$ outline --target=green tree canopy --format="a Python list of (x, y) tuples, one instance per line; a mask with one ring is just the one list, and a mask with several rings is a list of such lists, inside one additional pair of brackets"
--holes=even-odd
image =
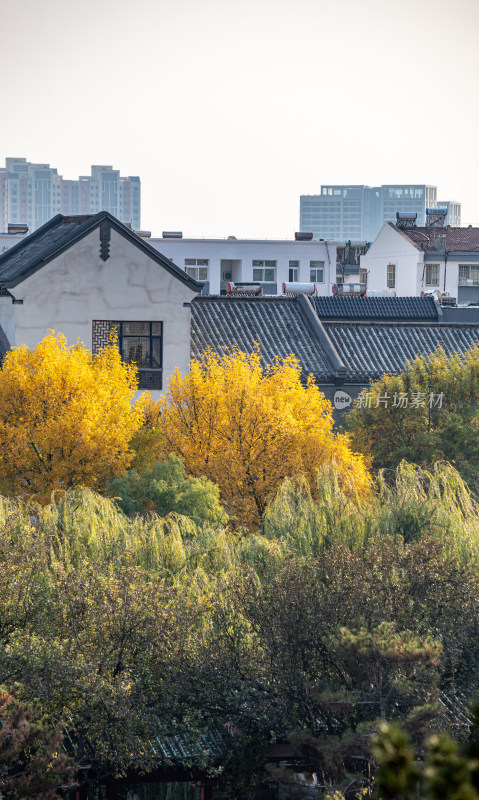
[(347, 425), (355, 447), (371, 456), (374, 468), (394, 468), (403, 459), (425, 466), (444, 460), (452, 463), (464, 478), (474, 486), (479, 473), (479, 344), (475, 344), (463, 355), (455, 353), (448, 355), (441, 345), (435, 351), (407, 363), (403, 371), (397, 375), (384, 375), (372, 383), (365, 403), (357, 406), (348, 414)]
[(160, 516), (165, 516), (172, 511), (187, 516), (197, 523), (206, 522), (216, 524), (225, 515), (219, 501), (219, 488), (205, 477), (193, 477), (187, 475), (183, 462), (179, 457), (171, 454), (165, 459), (142, 471), (131, 470), (122, 477), (115, 478), (108, 487), (108, 494), (114, 497), (120, 508), (128, 515), (137, 514), (154, 513)]

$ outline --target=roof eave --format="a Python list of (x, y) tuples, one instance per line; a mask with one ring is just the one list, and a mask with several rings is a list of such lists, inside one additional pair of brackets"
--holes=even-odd
[[(90, 218), (72, 235), (66, 238), (65, 242), (41, 258), (36, 257), (28, 262), (20, 274), (14, 277), (5, 279), (0, 278), (0, 286), (7, 288), (13, 288), (24, 282), (30, 276), (74, 245), (83, 238), (97, 228), (102, 220), (107, 219), (112, 227), (121, 235), (137, 247), (148, 254), (155, 261), (162, 266), (175, 277), (185, 284), (195, 293), (201, 292), (203, 285), (189, 276), (166, 257), (138, 236), (108, 212), (102, 211)], [(50, 221), (60, 219), (63, 215), (58, 215)]]

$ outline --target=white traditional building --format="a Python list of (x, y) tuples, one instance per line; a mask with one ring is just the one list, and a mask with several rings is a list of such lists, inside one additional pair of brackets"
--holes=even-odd
[(285, 240), (250, 240), (231, 237), (223, 239), (175, 238), (170, 235), (162, 238), (149, 238), (148, 242), (194, 279), (202, 283), (204, 294), (218, 295), (225, 294), (228, 282), (247, 282), (258, 281), (262, 283), (263, 295), (282, 294), (282, 282), (316, 283), (319, 295), (331, 295), (331, 285), (336, 282), (336, 243), (316, 240), (307, 241)]
[(367, 253), (360, 258), (360, 266), (369, 291), (387, 289), (394, 290), (399, 297), (418, 296), (422, 293), (441, 292), (457, 299), (458, 303), (463, 303), (479, 301), (479, 228), (427, 227), (412, 227), (402, 229), (390, 222), (386, 222)]
[(0, 257), (0, 320), (2, 349), (23, 344), (33, 349), (50, 329), (62, 332), (71, 344), (80, 339), (94, 354), (107, 343), (111, 329), (117, 328), (120, 350), (125, 361), (136, 363), (139, 369), (139, 389), (151, 389), (154, 396), (162, 391), (176, 368), (188, 373), (190, 360), (191, 302), (201, 290), (201, 285), (106, 211), (92, 216), (56, 216), (32, 234), (23, 237)]

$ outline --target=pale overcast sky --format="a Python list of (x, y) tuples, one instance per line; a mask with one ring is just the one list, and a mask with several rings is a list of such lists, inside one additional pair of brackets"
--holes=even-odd
[(0, 63), (3, 80), (0, 134), (0, 166), (8, 155), (51, 164), (67, 179), (90, 173), (90, 164), (111, 164), (124, 175), (139, 175), (142, 182), (142, 227), (160, 236), (162, 230), (181, 230), (188, 236), (291, 237), (298, 228), (300, 193), (318, 194), (321, 183), (429, 183), (438, 186), (439, 198), (461, 201), (463, 223), (479, 224), (478, 157), (479, 0), (229, 0), (0, 0)]

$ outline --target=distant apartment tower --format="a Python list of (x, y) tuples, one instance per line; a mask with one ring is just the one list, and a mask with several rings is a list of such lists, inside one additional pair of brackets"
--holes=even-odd
[[(311, 232), (318, 238), (341, 240), (358, 240), (373, 241), (385, 221), (396, 221), (396, 212), (417, 213), (417, 226), (424, 226), (427, 208), (437, 208), (437, 187), (428, 185), (409, 185), (382, 185), (378, 187), (371, 187), (363, 185), (322, 185), (320, 195), (302, 195), (300, 199), (300, 230)], [(448, 217), (447, 224), (456, 224), (456, 211), (458, 207), (460, 220), (460, 204), (449, 201), (440, 206), (450, 208), (454, 207), (454, 221)]]
[(34, 231), (58, 213), (69, 215), (96, 213), (102, 210), (107, 210), (121, 221), (138, 230), (141, 228), (140, 216), (141, 210), (141, 184), (138, 176), (121, 177), (119, 171), (109, 166), (92, 166), (90, 176), (80, 176), (78, 180), (67, 180), (58, 174), (57, 170), (48, 164), (36, 164), (28, 162), (25, 158), (7, 158), (5, 168), (0, 168), (0, 229), (6, 231), (9, 224), (27, 224), (30, 231)]

